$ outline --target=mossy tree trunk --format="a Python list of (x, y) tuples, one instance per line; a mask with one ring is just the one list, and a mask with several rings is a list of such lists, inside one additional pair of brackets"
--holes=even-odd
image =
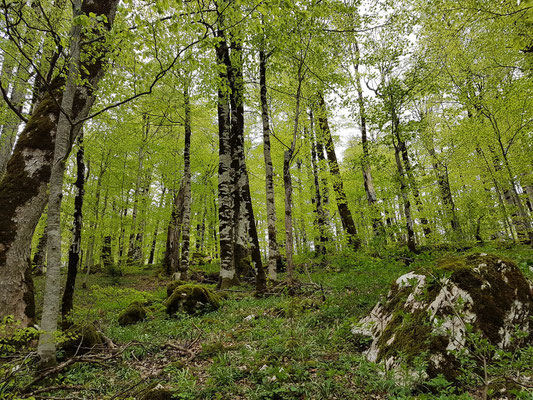
[(47, 233), (47, 226), (46, 222), (42, 234), (39, 238), (32, 262), (33, 270), (33, 275), (41, 275), (44, 273), (46, 260), (46, 255)]
[[(24, 130), (21, 134), (10, 159), (4, 176), (0, 182), (0, 208), (3, 212), (0, 216), (0, 317), (12, 314), (26, 326), (32, 321), (34, 315), (33, 286), (30, 273), (29, 254), (33, 233), (48, 198), (47, 190), (54, 153), (55, 139), (60, 111), (58, 106), (62, 101), (62, 79), (54, 78), (46, 85), (47, 89), (37, 103)], [(80, 121), (86, 118), (95, 99), (94, 91), (104, 72), (105, 50), (85, 59), (80, 70), (84, 84), (75, 88), (71, 121)], [(85, 1), (81, 8), (84, 14), (104, 15), (107, 20), (103, 25), (105, 30), (109, 30), (114, 18), (118, 0)], [(74, 138), (82, 125), (77, 123), (69, 133), (66, 156), (70, 150)], [(84, 44), (83, 53), (86, 46), (93, 49), (95, 45), (101, 44), (102, 39), (98, 41)]]

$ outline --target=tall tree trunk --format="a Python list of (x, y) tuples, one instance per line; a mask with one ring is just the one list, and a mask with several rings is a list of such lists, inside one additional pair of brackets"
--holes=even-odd
[(244, 85), (243, 72), (242, 45), (238, 40), (232, 42), (232, 57), (225, 58), (226, 62), (231, 62), (225, 66), (233, 72), (228, 76), (231, 90), (230, 100), (231, 114), (230, 145), (232, 149), (232, 169), (234, 173), (234, 202), (233, 206), (234, 220), (234, 264), (238, 273), (237, 266), (243, 265), (241, 256), (247, 257), (250, 250), (256, 274), (256, 289), (259, 294), (266, 290), (266, 276), (263, 268), (251, 197), (244, 147)]
[(317, 256), (326, 254), (326, 249), (325, 245), (327, 241), (327, 230), (324, 210), (322, 204), (322, 199), (320, 185), (317, 162), (316, 145), (314, 130), (313, 115), (310, 110), (310, 126), (311, 156), (311, 160), (313, 175), (314, 193), (313, 202), (315, 206), (315, 221), (318, 233), (318, 241), (315, 237), (315, 252)]
[(420, 193), (417, 186), (416, 181), (408, 154), (407, 145), (405, 141), (402, 137), (398, 128), (395, 131), (396, 135), (397, 145), (399, 148), (405, 169), (405, 174), (408, 180), (409, 186), (413, 195), (418, 212), (420, 215), (420, 219), (422, 226), (424, 235), (427, 239), (431, 234), (431, 229), (428, 220), (424, 214), (424, 208), (420, 197)]
[(220, 41), (216, 46), (216, 62), (220, 69), (219, 75), (221, 82), (218, 92), (218, 102), (217, 106), (218, 120), (219, 146), (218, 191), (219, 229), (220, 257), (220, 271), (218, 287), (224, 289), (232, 286), (238, 283), (238, 278), (236, 274), (234, 260), (234, 235), (233, 222), (234, 216), (233, 191), (234, 173), (231, 166), (232, 154), (230, 145), (231, 113), (228, 89), (225, 83), (230, 82), (229, 75), (233, 72), (225, 66), (231, 65), (229, 57), (229, 50), (222, 30), (217, 30), (217, 36)]
[(147, 132), (149, 128), (148, 119), (145, 115), (144, 119), (143, 136), (143, 140), (138, 152), (138, 165), (137, 176), (133, 200), (132, 219), (129, 239), (128, 254), (127, 252), (128, 263), (136, 263), (140, 262), (140, 249), (137, 245), (137, 235), (140, 231), (137, 225), (138, 208), (142, 190), (142, 180), (144, 157), (145, 151), (144, 153), (145, 138), (147, 138)]
[[(65, 163), (70, 150), (73, 110), (77, 86), (77, 80), (80, 69), (81, 25), (74, 24), (71, 31), (70, 61), (68, 65), (68, 74), (61, 102), (62, 111), (58, 119), (53, 162), (50, 177), (48, 208), (48, 265), (46, 275), (41, 322), (41, 331), (37, 352), (43, 365), (47, 366), (56, 363), (56, 341), (54, 337), (57, 326), (58, 315), (60, 311), (61, 272), (61, 226), (60, 219)], [(81, 0), (73, 0), (73, 17), (75, 18), (81, 14)]]
[(266, 79), (266, 69), (267, 57), (262, 47), (259, 52), (260, 84), (260, 96), (262, 115), (263, 139), (263, 145), (265, 165), (265, 181), (266, 197), (267, 219), (268, 241), (268, 278), (274, 281), (277, 281), (277, 264), (280, 256), (278, 248), (277, 239), (275, 198), (273, 168), (270, 145), (270, 127)]
[[(515, 236), (512, 228), (512, 224), (509, 217), (507, 210), (505, 206), (504, 195), (502, 194), (502, 190), (487, 158), (484, 152), (480, 146), (477, 146), (476, 149), (477, 154), (483, 158), (484, 163), (493, 183), (493, 186), (497, 196), (497, 203), (499, 206), (504, 226), (512, 238), (515, 241)], [(497, 173), (500, 168), (499, 162), (495, 161), (494, 160), (493, 165)], [(489, 192), (490, 194), (490, 189), (487, 189)]]
[[(191, 177), (190, 154), (191, 128), (191, 119), (189, 89), (189, 83), (186, 81), (184, 91), (184, 128), (185, 132), (184, 143), (184, 172), (182, 186), (183, 184), (183, 206), (182, 229), (181, 248), (180, 271), (180, 279), (186, 280), (189, 268), (190, 260), (190, 236), (191, 214)], [(188, 77), (185, 78), (187, 81)]]
[(285, 206), (285, 219), (284, 223), (285, 227), (285, 237), (286, 235), (285, 245), (287, 265), (287, 270), (289, 282), (294, 281), (294, 260), (293, 262), (294, 247), (292, 215), (292, 180), (290, 171), (290, 167), (293, 151), (291, 149), (284, 151), (283, 178), (284, 176)]
[(456, 236), (460, 238), (462, 234), (461, 226), (457, 217), (455, 203), (452, 194), (449, 181), (447, 166), (440, 161), (435, 151), (433, 144), (431, 143), (428, 147), (428, 151), (433, 160), (433, 168), (435, 172), (436, 178), (441, 194), (443, 202), (445, 214), (448, 216), (452, 229)]
[(375, 235), (379, 235), (383, 230), (383, 224), (376, 208), (377, 204), (377, 197), (374, 185), (371, 171), (369, 145), (368, 139), (367, 126), (366, 110), (362, 88), (359, 68), (360, 64), (360, 52), (357, 40), (355, 43), (355, 55), (356, 59), (354, 64), (355, 68), (356, 82), (356, 86), (358, 97), (357, 101), (359, 106), (359, 110), (361, 134), (363, 153), (361, 163), (363, 178), (365, 192), (367, 196), (367, 200), (373, 214), (373, 229)]
[(407, 243), (408, 249), (412, 252), (416, 252), (416, 244), (413, 223), (411, 212), (411, 204), (409, 199), (408, 190), (405, 174), (400, 156), (400, 149), (393, 136), (393, 143), (395, 155), (395, 159), (398, 173), (398, 178), (400, 185), (400, 189), (405, 220), (406, 221), (407, 237)]
[(323, 136), (327, 156), (331, 174), (333, 179), (333, 186), (336, 196), (337, 205), (343, 228), (348, 237), (348, 241), (354, 250), (358, 250), (361, 244), (360, 240), (357, 235), (357, 232), (353, 218), (349, 209), (338, 162), (336, 156), (333, 142), (327, 118), (327, 111), (322, 93), (318, 93), (319, 112), (318, 119), (321, 132)]
[[(47, 187), (50, 177), (51, 165), (53, 158), (59, 110), (62, 95), (61, 88), (63, 82), (56, 78), (49, 85), (49, 89), (36, 104), (36, 107), (18, 141), (8, 164), (5, 175), (0, 182), (0, 208), (2, 212), (0, 216), (0, 316), (13, 315), (26, 327), (34, 317), (33, 285), (30, 274), (29, 255), (33, 233), (47, 200)], [(79, 121), (86, 117), (95, 98), (94, 91), (103, 74), (105, 51), (84, 59), (81, 70), (83, 81), (88, 83), (77, 87), (74, 98), (73, 121)], [(88, 14), (92, 12), (106, 17), (105, 29), (109, 30), (113, 21), (118, 0), (83, 2), (82, 12)], [(72, 133), (73, 138), (82, 126), (78, 123)], [(95, 43), (85, 44), (92, 47)]]
[(72, 311), (73, 305), (73, 296), (80, 258), (81, 246), (81, 239), (83, 220), (83, 214), (82, 214), (84, 195), (85, 171), (83, 137), (83, 132), (80, 131), (79, 138), (79, 146), (76, 157), (77, 171), (77, 177), (75, 182), (76, 192), (74, 203), (74, 213), (73, 236), (68, 256), (67, 278), (62, 300), (62, 326), (67, 328), (70, 324), (68, 320), (68, 314)]

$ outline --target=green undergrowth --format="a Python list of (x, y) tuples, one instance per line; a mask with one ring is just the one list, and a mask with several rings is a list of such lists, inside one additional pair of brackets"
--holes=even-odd
[[(386, 371), (383, 366), (366, 361), (361, 351), (364, 346), (350, 331), (352, 324), (367, 313), (400, 275), (455, 252), (448, 250), (436, 250), (413, 255), (408, 266), (401, 257), (390, 254), (340, 254), (320, 260), (310, 258), (298, 260), (297, 271), (299, 280), (306, 283), (292, 298), (282, 290), (272, 291), (271, 295), (260, 298), (253, 296), (253, 287), (244, 285), (222, 293), (219, 309), (191, 315), (180, 313), (170, 317), (166, 312), (165, 305), (167, 280), (159, 276), (156, 270), (144, 269), (126, 274), (113, 283), (108, 278), (98, 275), (91, 275), (87, 289), (77, 288), (73, 321), (94, 321), (98, 328), (117, 345), (129, 347), (105, 367), (97, 364), (79, 363), (68, 368), (59, 375), (41, 382), (38, 386), (81, 385), (88, 389), (77, 393), (75, 398), (110, 399), (119, 394), (124, 399), (144, 398), (150, 387), (164, 387), (177, 399), (416, 399), (475, 399), (476, 388), (459, 389), (442, 379), (426, 381), (406, 370), (402, 379), (398, 380), (398, 372)], [(506, 250), (475, 248), (465, 252), (493, 252), (512, 258), (531, 279), (533, 260), (532, 251), (524, 247)], [(147, 317), (138, 323), (121, 327), (118, 322), (118, 315), (133, 302), (140, 302), (147, 311)], [(73, 396), (70, 392), (54, 391), (51, 396)], [(517, 398), (530, 398), (518, 390)], [(29, 377), (20, 377), (20, 384), (28, 381)], [(146, 278), (145, 285), (139, 283), (140, 276)], [(171, 346), (188, 349), (188, 352), (179, 351)], [(212, 266), (208, 264), (205, 272), (211, 272)]]

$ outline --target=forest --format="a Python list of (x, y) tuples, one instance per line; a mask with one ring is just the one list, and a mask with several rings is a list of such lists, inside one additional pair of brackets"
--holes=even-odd
[(0, 0), (0, 389), (0, 399), (271, 399), (533, 399), (533, 0)]

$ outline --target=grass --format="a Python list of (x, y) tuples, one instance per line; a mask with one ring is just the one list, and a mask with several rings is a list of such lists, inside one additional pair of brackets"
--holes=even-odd
[[(251, 286), (241, 286), (234, 292), (227, 292), (219, 310), (202, 315), (167, 318), (163, 304), (167, 280), (157, 275), (157, 271), (145, 269), (131, 272), (119, 278), (110, 278), (97, 274), (89, 276), (87, 289), (76, 288), (74, 321), (95, 321), (100, 330), (116, 344), (136, 342), (105, 368), (96, 364), (77, 364), (41, 385), (82, 385), (88, 389), (77, 392), (76, 398), (87, 399), (138, 398), (144, 388), (159, 384), (171, 389), (175, 399), (400, 399), (404, 398), (467, 399), (475, 395), (442, 386), (432, 393), (408, 382), (401, 386), (391, 372), (366, 361), (350, 331), (351, 325), (367, 313), (387, 290), (392, 281), (409, 270), (418, 269), (444, 255), (448, 251), (432, 251), (415, 256), (409, 267), (393, 257), (379, 258), (366, 254), (331, 257), (321, 264), (313, 264), (313, 260), (300, 260), (299, 279), (308, 282), (309, 278), (324, 289), (317, 290), (308, 285), (305, 293), (292, 297), (283, 293), (261, 298), (253, 297)], [(509, 249), (482, 247), (470, 251), (497, 253), (515, 259), (525, 274), (532, 278), (533, 256), (531, 250), (524, 247)], [(149, 313), (147, 320), (131, 326), (120, 327), (117, 322), (118, 314), (133, 301), (147, 302)], [(190, 349), (195, 355), (194, 359), (165, 345), (169, 342)], [(66, 392), (55, 391), (53, 396), (72, 396)], [(212, 272), (213, 266), (207, 264), (205, 271)], [(38, 288), (42, 287), (42, 278), (36, 282)]]

